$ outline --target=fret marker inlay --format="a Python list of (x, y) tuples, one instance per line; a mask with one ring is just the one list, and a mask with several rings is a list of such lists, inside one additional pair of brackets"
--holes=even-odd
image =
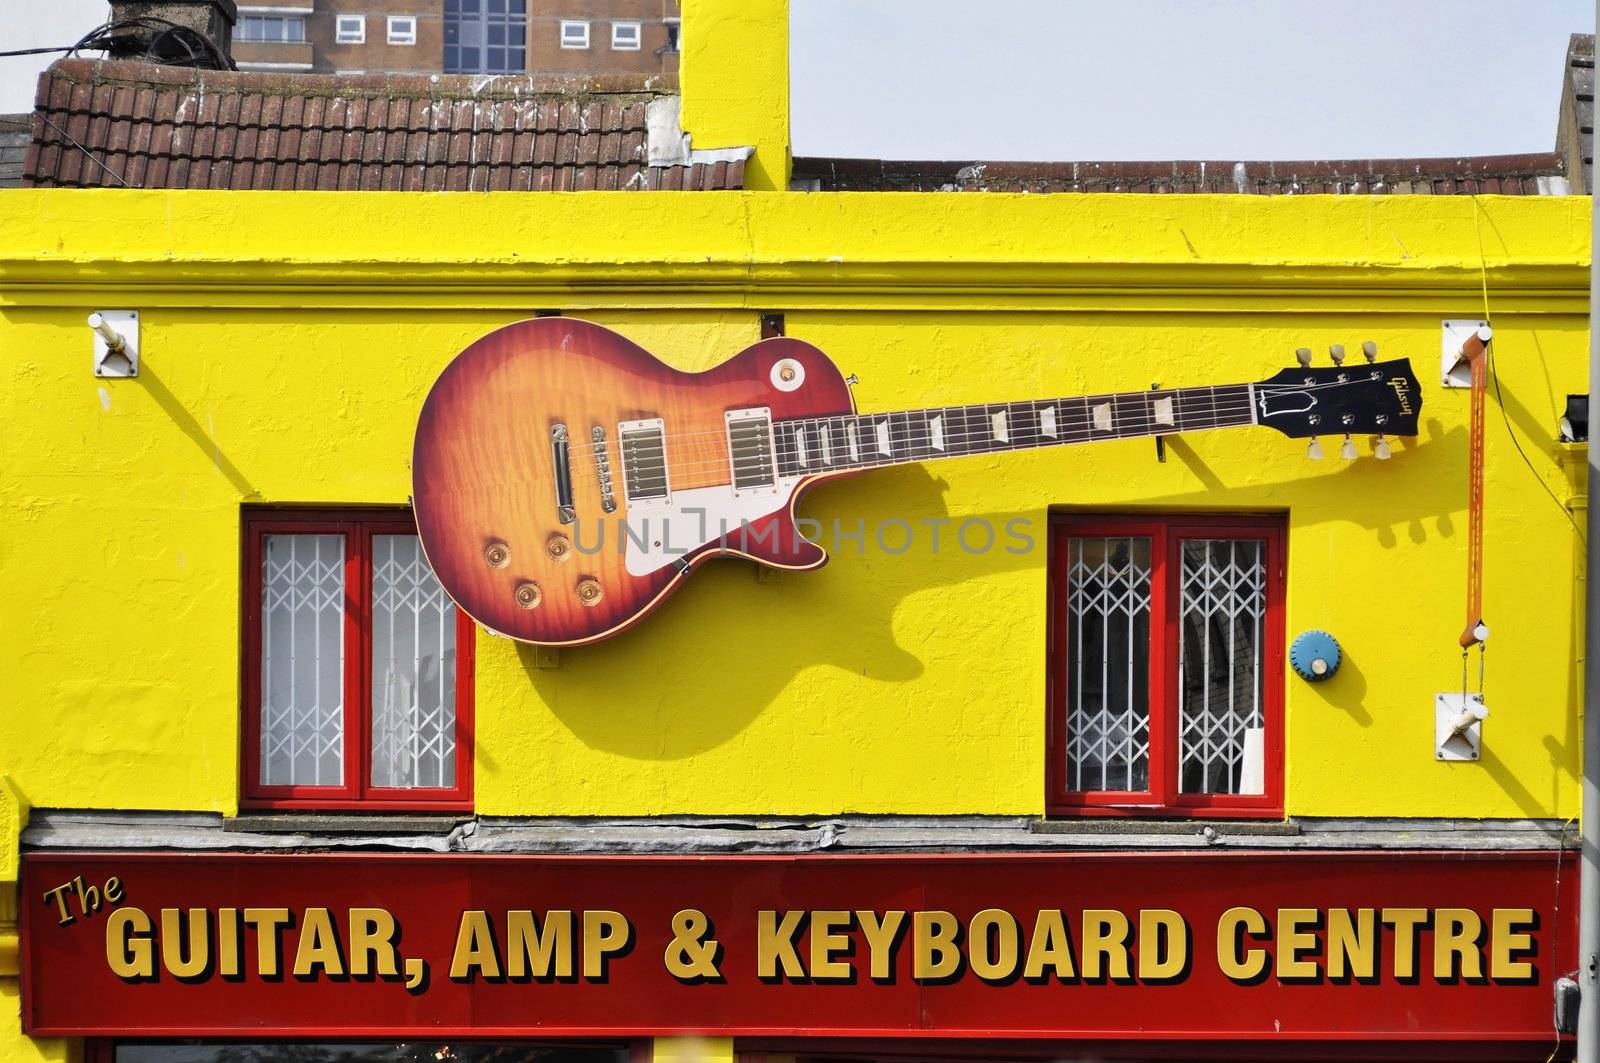
[(821, 426), (821, 450), (822, 464), (827, 465), (832, 464), (831, 445), (831, 432), (828, 426), (825, 424)]
[(1152, 418), (1155, 423), (1170, 426), (1175, 426), (1174, 400), (1170, 397), (1153, 399), (1152, 406)]
[(992, 433), (995, 440), (1004, 443), (1009, 441), (1009, 432), (1006, 411), (1003, 410), (992, 415), (991, 420)]
[(890, 420), (886, 419), (876, 425), (876, 431), (877, 445), (880, 452), (887, 456), (892, 456)]
[(941, 416), (932, 417), (929, 421), (930, 444), (933, 449), (940, 451), (945, 451), (945, 442)]
[(1113, 419), (1111, 403), (1105, 403), (1092, 407), (1092, 421), (1095, 429), (1100, 431), (1109, 432), (1113, 430)]
[(808, 464), (804, 430), (803, 428), (796, 428), (794, 433), (796, 448), (797, 459), (800, 465), (804, 466)]
[(860, 451), (857, 436), (858, 425), (852, 423), (847, 430), (847, 439), (848, 449), (852, 463), (860, 463)]
[(1054, 406), (1049, 406), (1040, 411), (1040, 433), (1047, 438), (1057, 438), (1056, 410)]

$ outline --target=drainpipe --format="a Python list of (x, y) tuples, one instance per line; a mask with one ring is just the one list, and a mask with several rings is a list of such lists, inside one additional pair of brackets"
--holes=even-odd
[[(1591, 424), (1587, 449), (1587, 539), (1585, 581), (1584, 691), (1582, 741), (1581, 856), (1579, 970), (1580, 999), (1576, 1058), (1579, 1063), (1600, 1063), (1600, 452), (1595, 445), (1595, 429)], [(1590, 410), (1600, 410), (1600, 319), (1600, 273), (1593, 252), (1600, 226), (1600, 211), (1592, 217), (1589, 394)], [(1600, 0), (1596, 2), (1596, 16), (1600, 23)]]

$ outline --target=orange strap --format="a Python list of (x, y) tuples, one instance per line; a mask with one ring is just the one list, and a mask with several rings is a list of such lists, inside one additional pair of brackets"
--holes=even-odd
[(1469, 548), (1466, 614), (1466, 623), (1459, 642), (1464, 649), (1480, 642), (1477, 631), (1483, 619), (1482, 606), (1483, 536), (1484, 514), (1484, 436), (1486, 393), (1486, 368), (1487, 346), (1475, 332), (1463, 345), (1461, 355), (1469, 363), (1471, 374), (1471, 405), (1469, 495)]

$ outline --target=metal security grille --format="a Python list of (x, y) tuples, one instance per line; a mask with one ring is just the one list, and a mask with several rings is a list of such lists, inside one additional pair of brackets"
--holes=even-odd
[(456, 750), (456, 608), (443, 591), (422, 553), (417, 537), (409, 535), (373, 535), (372, 540), (372, 674), (371, 785), (378, 787), (454, 787)]
[(275, 534), (265, 536), (262, 571), (261, 674), (262, 688), (260, 760), (261, 782), (267, 785), (340, 785), (343, 781), (344, 745), (344, 645), (345, 545), (342, 535)]
[(1067, 760), (1070, 787), (1076, 790), (1145, 791), (1149, 786), (1150, 724), (1149, 681), (1151, 566), (1152, 542), (1148, 537), (1076, 538), (1069, 540), (1070, 683)]
[(1181, 542), (1179, 681), (1180, 788), (1187, 793), (1262, 794), (1264, 721), (1262, 699), (1263, 646), (1267, 573), (1264, 544), (1261, 540), (1193, 539)]

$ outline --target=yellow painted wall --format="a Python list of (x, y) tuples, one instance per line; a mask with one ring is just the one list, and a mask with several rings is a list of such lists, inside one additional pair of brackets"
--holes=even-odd
[[(1347, 669), (1325, 687), (1288, 679), (1288, 811), (1308, 815), (1568, 817), (1577, 811), (1573, 528), (1539, 481), (1563, 498), (1571, 492), (1550, 447), (1563, 395), (1584, 389), (1587, 199), (1508, 199), (701, 195), (463, 196), (10, 192), (10, 223), (0, 231), (0, 346), (10, 370), (0, 406), (8, 447), (0, 478), (0, 767), (31, 806), (234, 810), (238, 753), (239, 508), (242, 503), (404, 502), (413, 417), (434, 374), (467, 342), (498, 324), (548, 306), (610, 324), (682, 367), (713, 365), (755, 338), (759, 310), (786, 310), (789, 333), (815, 342), (861, 379), (856, 398), (864, 410), (1259, 379), (1288, 363), (1296, 346), (1377, 339), (1386, 355), (1411, 355), (1427, 388), (1422, 435), (1387, 462), (1304, 461), (1303, 445), (1261, 428), (1182, 438), (1157, 465), (1149, 441), (1129, 441), (881, 471), (817, 490), (806, 512), (826, 520), (1029, 519), (1039, 547), (1029, 554), (931, 552), (927, 533), (903, 556), (850, 548), (823, 571), (760, 582), (743, 562), (711, 566), (642, 627), (601, 646), (564, 652), (553, 670), (505, 640), (479, 639), (477, 809), (491, 815), (714, 813), (1038, 813), (1042, 810), (1046, 511), (1049, 506), (1286, 509), (1290, 516), (1288, 633), (1325, 626), (1346, 645)], [(1490, 411), (1487, 614), (1494, 629), (1484, 763), (1439, 765), (1431, 757), (1432, 693), (1457, 687), (1465, 555), (1466, 395), (1434, 387), (1439, 318), (1480, 311), (1479, 212), (1506, 414)], [(87, 310), (141, 308), (145, 367), (135, 382), (91, 377)], [(1509, 443), (1507, 420), (1534, 461), (1530, 471)]]

